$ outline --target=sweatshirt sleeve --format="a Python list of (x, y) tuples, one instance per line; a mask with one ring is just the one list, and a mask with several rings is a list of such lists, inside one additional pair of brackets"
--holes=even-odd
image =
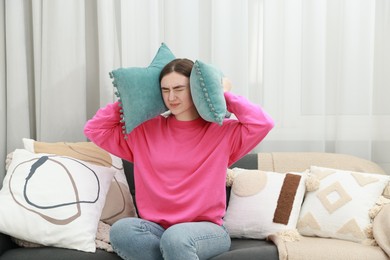
[(84, 133), (87, 138), (94, 143), (103, 149), (119, 157), (127, 160), (133, 162), (133, 155), (129, 143), (125, 138), (122, 127), (124, 125), (119, 121), (121, 120), (119, 103), (115, 102), (107, 105), (107, 106), (98, 110), (92, 119), (88, 120), (84, 127)]
[(230, 92), (226, 92), (224, 93), (227, 106), (227, 110), (234, 114), (238, 120), (228, 119), (227, 121), (233, 129), (230, 136), (231, 154), (230, 153), (229, 166), (230, 166), (258, 145), (266, 136), (274, 126), (274, 122), (270, 115), (259, 106), (252, 103), (244, 97), (236, 95)]

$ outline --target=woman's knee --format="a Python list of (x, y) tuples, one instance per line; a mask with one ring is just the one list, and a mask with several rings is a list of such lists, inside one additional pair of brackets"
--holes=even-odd
[[(174, 257), (167, 257), (169, 256), (173, 256), (177, 255), (184, 254), (184, 252), (196, 255), (196, 250), (195, 245), (191, 239), (190, 237), (186, 237), (177, 229), (173, 227), (171, 227), (166, 230), (163, 234), (160, 241), (160, 248), (161, 252), (165, 258), (170, 259), (174, 259)], [(188, 259), (192, 259), (194, 258), (190, 258)]]
[(132, 234), (131, 230), (133, 230), (135, 226), (137, 221), (132, 218), (124, 218), (117, 221), (111, 226), (110, 231), (110, 240), (111, 244), (116, 245), (123, 243), (126, 241), (128, 241), (130, 237), (129, 234)]
[(182, 231), (181, 230), (176, 228), (178, 226), (173, 226), (169, 228), (162, 234), (160, 245), (161, 243), (163, 247), (164, 246), (167, 246), (176, 245), (184, 243), (188, 243), (188, 239), (184, 239), (182, 235)]

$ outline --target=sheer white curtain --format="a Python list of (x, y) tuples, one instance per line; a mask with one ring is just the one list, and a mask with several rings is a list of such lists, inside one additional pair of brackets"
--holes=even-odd
[(390, 77), (389, 73), (390, 63), (390, 2), (385, 0), (372, 1), (368, 0), (312, 0), (290, 1), (275, 0), (277, 1), (264, 1), (264, 25), (263, 42), (264, 46), (263, 71), (264, 105), (277, 120), (277, 125), (261, 149), (273, 151), (322, 151), (352, 154), (375, 161), (390, 173), (390, 104), (388, 100), (390, 93)]
[[(255, 151), (322, 151), (354, 154), (378, 162), (390, 173), (390, 104), (386, 101), (390, 94), (390, 78), (388, 71), (390, 63), (390, 3), (386, 0), (200, 0), (83, 0), (3, 0), (0, 4), (0, 54), (0, 169), (4, 169), (5, 154), (22, 147), (22, 137), (46, 141), (85, 141), (82, 130), (85, 122), (102, 106), (115, 100), (114, 90), (107, 72), (121, 66), (148, 66), (161, 42), (165, 42), (176, 56), (202, 60), (219, 66), (235, 85), (234, 91), (265, 107), (276, 119), (276, 127)], [(0, 170), (0, 180), (4, 174), (4, 170)]]

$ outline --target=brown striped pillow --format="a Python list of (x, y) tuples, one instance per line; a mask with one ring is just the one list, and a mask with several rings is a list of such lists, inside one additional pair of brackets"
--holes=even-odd
[(232, 186), (229, 204), (224, 220), (224, 224), (232, 238), (241, 238), (264, 239), (269, 235), (286, 230), (295, 230), (298, 218), (305, 191), (305, 184), (306, 174), (302, 173), (286, 173), (266, 172), (258, 170), (251, 170), (235, 168), (228, 172), (229, 178), (233, 178)]

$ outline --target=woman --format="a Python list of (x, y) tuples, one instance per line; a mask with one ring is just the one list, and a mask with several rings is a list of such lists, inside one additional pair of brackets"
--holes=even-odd
[(92, 141), (104, 149), (122, 158), (134, 163), (134, 174), (136, 190), (136, 202), (140, 218), (123, 218), (112, 225), (110, 239), (115, 252), (124, 259), (207, 259), (229, 250), (231, 241), (229, 235), (223, 226), (223, 218), (226, 208), (226, 194), (225, 185), (227, 168), (254, 148), (267, 134), (273, 128), (273, 121), (261, 108), (251, 103), (246, 99), (229, 92), (231, 85), (228, 80), (224, 80), (224, 94), (228, 110), (236, 115), (237, 119), (225, 119), (222, 126), (204, 120), (199, 116), (191, 97), (189, 76), (194, 63), (187, 59), (176, 59), (165, 66), (160, 75), (160, 82), (163, 100), (171, 113), (168, 117), (158, 116), (145, 122), (129, 133), (127, 139), (123, 138), (122, 128), (118, 103), (113, 103), (98, 111), (85, 127), (85, 135)]

